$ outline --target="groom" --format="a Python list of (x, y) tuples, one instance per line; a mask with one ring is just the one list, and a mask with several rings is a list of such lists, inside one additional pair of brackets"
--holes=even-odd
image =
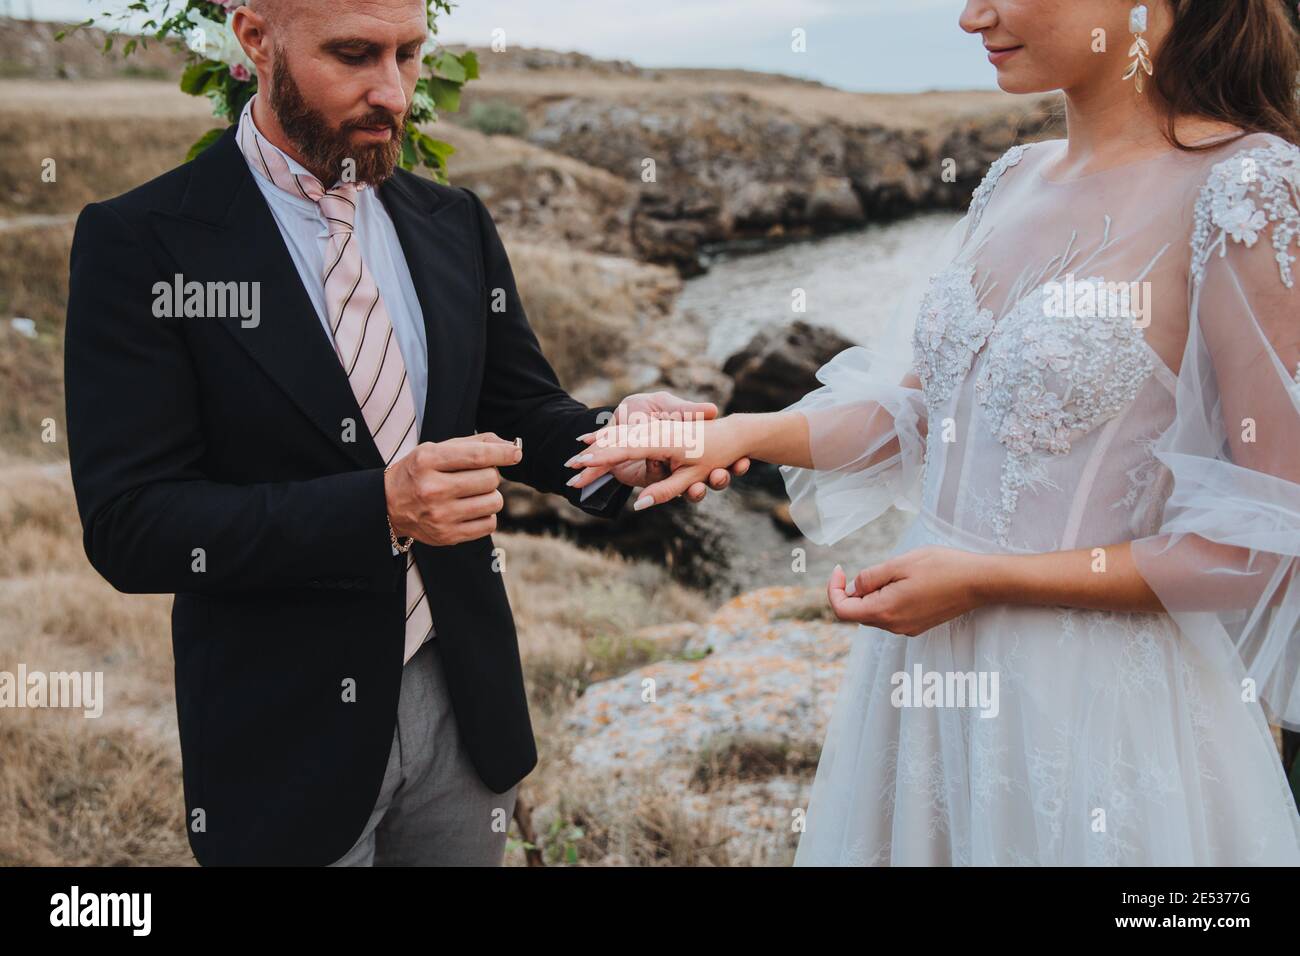
[[(587, 409), (564, 393), (527, 323), (503, 245), (481, 200), (466, 190), (441, 186), (394, 168), (427, 34), (425, 0), (340, 0), (325, 18), (309, 0), (256, 0), (233, 14), (234, 32), (257, 69), (261, 94), (200, 158), (116, 199), (84, 209), (72, 249), (65, 361), (71, 467), (88, 558), (122, 592), (171, 592), (177, 704), (189, 840), (200, 864), (498, 864), (502, 857), (517, 784), (537, 763), (514, 628), (493, 542), (501, 475), (568, 498), (595, 516), (613, 516), (646, 473), (639, 464), (587, 495), (568, 488), (566, 462), (608, 409)], [(616, 415), (715, 414), (715, 409), (660, 394), (626, 399)], [(724, 488), (729, 475), (718, 470), (709, 484)]]

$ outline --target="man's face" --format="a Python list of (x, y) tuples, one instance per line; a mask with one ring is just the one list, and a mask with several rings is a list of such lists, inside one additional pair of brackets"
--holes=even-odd
[(326, 9), (306, 0), (276, 0), (275, 16), (271, 19), (272, 73), (267, 99), (285, 133), (311, 171), (329, 188), (342, 176), (348, 158), (355, 163), (355, 180), (376, 185), (390, 176), (400, 154), (402, 138), (420, 68), (420, 50), (428, 35), (425, 0), (346, 0), (330, 3)]

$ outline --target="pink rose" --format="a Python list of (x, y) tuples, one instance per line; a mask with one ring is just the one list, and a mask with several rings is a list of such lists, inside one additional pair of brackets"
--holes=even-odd
[(251, 78), (251, 74), (247, 67), (240, 63), (236, 63), (230, 67), (230, 74), (236, 80), (242, 82), (248, 82)]

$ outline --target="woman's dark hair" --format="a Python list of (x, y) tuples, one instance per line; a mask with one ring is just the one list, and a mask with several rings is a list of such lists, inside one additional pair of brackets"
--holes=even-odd
[(1156, 53), (1154, 82), (1167, 110), (1166, 136), (1175, 147), (1190, 151), (1209, 148), (1223, 141), (1194, 147), (1178, 140), (1174, 124), (1179, 117), (1192, 115), (1226, 122), (1248, 133), (1268, 132), (1300, 145), (1300, 17), (1295, 0), (1169, 0), (1174, 14), (1172, 27)]

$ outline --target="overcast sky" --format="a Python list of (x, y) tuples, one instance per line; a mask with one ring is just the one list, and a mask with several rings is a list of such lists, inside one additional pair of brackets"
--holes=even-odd
[[(962, 33), (956, 23), (964, 0), (463, 0), (439, 28), (444, 41), (489, 45), (494, 29), (504, 30), (507, 44), (580, 51), (597, 57), (627, 59), (644, 66), (740, 67), (804, 76), (847, 89), (881, 91), (992, 88), (994, 73), (983, 54), (979, 39)], [(102, 10), (125, 6), (126, 0), (0, 0), (0, 13), (75, 21)], [(791, 32), (798, 27), (807, 32), (807, 53), (791, 52)]]

